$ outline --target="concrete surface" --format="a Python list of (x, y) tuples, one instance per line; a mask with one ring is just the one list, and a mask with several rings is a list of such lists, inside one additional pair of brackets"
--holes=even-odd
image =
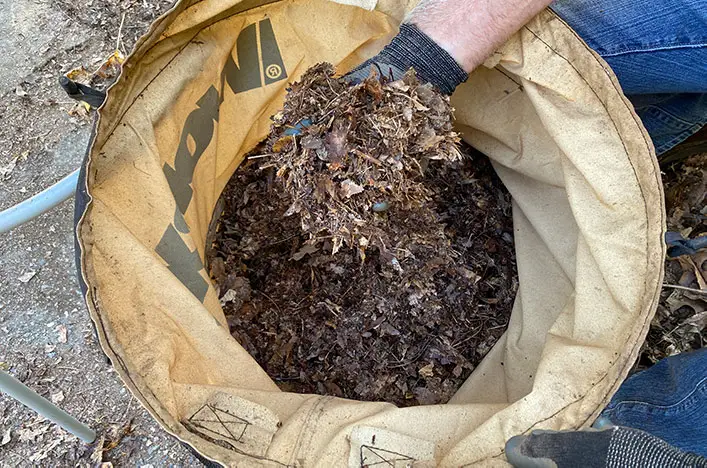
[[(116, 466), (191, 466), (200, 464), (180, 443), (162, 430), (123, 386), (101, 352), (77, 285), (72, 234), (73, 201), (9, 233), (0, 236), (0, 366), (98, 431), (100, 438), (95, 444), (85, 444), (4, 395), (0, 395), (0, 466), (97, 466), (109, 462)], [(0, 0), (0, 100), (0, 121), (0, 209), (4, 209), (51, 185), (80, 165), (89, 138), (92, 116), (69, 116), (74, 104), (56, 84), (60, 74), (80, 65), (93, 66), (112, 51), (117, 31), (115, 9), (126, 12), (126, 22), (136, 36), (168, 1), (156, 6), (147, 2), (89, 2), (97, 12), (105, 11), (110, 21), (99, 21), (95, 27), (60, 2), (21, 0)], [(111, 450), (104, 450), (113, 441), (117, 443)]]

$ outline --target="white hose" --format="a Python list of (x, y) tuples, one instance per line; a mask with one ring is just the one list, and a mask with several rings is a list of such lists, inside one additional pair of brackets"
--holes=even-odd
[(58, 182), (30, 198), (1, 212), (0, 213), (0, 233), (7, 232), (24, 223), (50, 210), (69, 198), (75, 193), (79, 175), (79, 169), (69, 175)]

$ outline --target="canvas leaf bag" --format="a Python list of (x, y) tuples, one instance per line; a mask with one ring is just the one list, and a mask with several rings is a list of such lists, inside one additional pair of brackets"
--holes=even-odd
[(85, 298), (103, 348), (127, 386), (165, 430), (195, 449), (204, 459), (226, 466), (306, 467), (417, 466), (504, 466), (504, 443), (509, 437), (536, 429), (575, 429), (589, 426), (627, 374), (636, 357), (656, 307), (662, 277), (664, 210), (659, 171), (651, 142), (609, 67), (549, 10), (538, 15), (462, 85), (453, 97), (457, 128), (468, 142), (489, 156), (514, 200), (513, 211), (520, 286), (508, 330), (448, 404), (400, 409), (386, 402), (359, 402), (332, 397), (282, 392), (242, 347), (231, 337), (215, 290), (203, 265), (206, 237), (220, 193), (249, 150), (268, 134), (271, 115), (281, 109), (287, 86), (313, 64), (328, 60), (344, 73), (383, 48), (415, 1), (373, 0), (184, 0), (153, 24), (125, 64), (122, 78), (110, 89), (84, 164), (77, 199), (77, 258)]

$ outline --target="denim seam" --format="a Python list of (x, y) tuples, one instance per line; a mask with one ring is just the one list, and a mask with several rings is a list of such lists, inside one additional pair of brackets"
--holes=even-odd
[(694, 134), (702, 128), (702, 126), (697, 124), (688, 129), (684, 130), (673, 138), (668, 141), (663, 143), (655, 149), (657, 154), (661, 154), (671, 148), (682, 142)]
[(643, 406), (658, 409), (663, 409), (665, 410), (674, 408), (681, 405), (693, 397), (698, 393), (707, 390), (707, 377), (705, 377), (697, 383), (692, 391), (680, 400), (670, 405), (658, 405), (642, 401), (634, 400), (625, 400), (618, 402), (613, 406), (611, 404), (607, 407), (607, 411), (611, 411), (613, 412), (623, 405), (628, 405)]
[(698, 48), (707, 47), (707, 43), (699, 43), (695, 44), (687, 44), (668, 46), (664, 46), (641, 48), (637, 48), (616, 52), (605, 53), (601, 53), (602, 57), (613, 57), (627, 54), (638, 53), (658, 52), (672, 50)]
[(680, 132), (667, 141), (663, 141), (659, 145), (654, 141), (656, 153), (660, 154), (678, 144), (698, 131), (705, 125), (707, 119), (703, 119), (697, 122), (690, 122), (656, 105), (643, 106), (652, 116), (664, 124), (672, 125), (676, 127), (684, 127), (681, 129), (675, 129)]
[[(646, 109), (656, 111), (653, 112), (653, 116), (659, 119), (662, 123), (667, 124), (674, 124), (676, 123), (685, 127), (692, 127), (696, 125), (703, 125), (703, 122), (693, 122), (686, 120), (659, 106), (655, 105), (649, 105), (641, 108), (641, 110)], [(668, 121), (668, 119), (671, 119), (677, 122)]]

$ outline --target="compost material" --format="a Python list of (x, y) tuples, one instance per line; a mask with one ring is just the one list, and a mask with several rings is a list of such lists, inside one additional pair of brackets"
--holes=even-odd
[[(639, 368), (647, 367), (665, 357), (702, 348), (707, 344), (707, 250), (702, 250), (690, 255), (683, 255), (676, 258), (667, 258), (665, 264), (665, 286), (662, 292), (657, 312), (646, 340), (639, 364)], [(664, 181), (668, 230), (679, 233), (686, 239), (693, 239), (707, 235), (707, 154), (697, 154), (664, 170)]]
[(361, 400), (383, 400), (403, 406), (447, 402), (506, 329), (517, 287), (512, 231), (510, 198), (484, 156), (459, 145), (459, 137), (452, 131), (452, 111), (448, 99), (409, 74), (401, 81), (388, 83), (374, 75), (357, 86), (335, 77), (329, 64), (312, 68), (290, 90), (283, 111), (274, 117), (270, 137), (238, 169), (222, 195), (222, 210), (208, 257), (232, 334), (285, 391), (325, 394)]

